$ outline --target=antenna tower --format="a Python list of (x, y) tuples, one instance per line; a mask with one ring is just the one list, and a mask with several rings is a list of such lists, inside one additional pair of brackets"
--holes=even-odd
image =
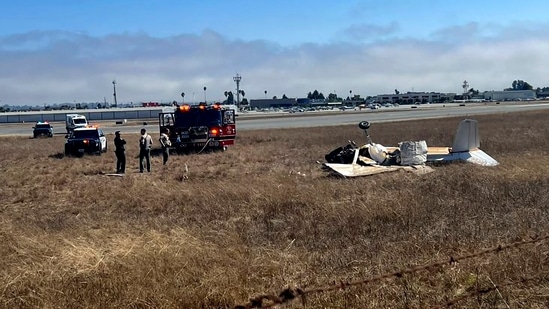
[(237, 82), (236, 83), (237, 97), (237, 107), (240, 107), (240, 82), (242, 78), (238, 73), (237, 73), (235, 77), (233, 77), (233, 81)]

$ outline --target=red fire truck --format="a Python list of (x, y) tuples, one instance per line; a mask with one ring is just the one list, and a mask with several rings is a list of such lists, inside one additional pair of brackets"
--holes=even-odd
[(208, 105), (204, 103), (197, 105), (183, 105), (174, 107), (172, 111), (164, 111), (159, 114), (159, 125), (160, 133), (165, 132), (165, 129), (169, 129), (169, 135), (172, 147), (179, 151), (201, 151), (207, 148), (211, 149), (226, 150), (228, 146), (233, 145), (235, 141), (236, 133), (235, 111), (232, 109), (227, 109), (219, 104)]

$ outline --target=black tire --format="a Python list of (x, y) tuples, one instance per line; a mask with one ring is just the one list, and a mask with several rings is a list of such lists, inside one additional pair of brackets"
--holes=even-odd
[(358, 125), (360, 129), (365, 130), (369, 129), (370, 127), (370, 123), (367, 121), (361, 121)]

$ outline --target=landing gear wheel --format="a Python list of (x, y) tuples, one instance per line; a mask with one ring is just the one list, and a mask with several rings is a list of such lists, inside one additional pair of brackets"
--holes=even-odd
[(361, 121), (358, 125), (360, 129), (365, 130), (369, 129), (370, 127), (370, 123), (367, 121)]

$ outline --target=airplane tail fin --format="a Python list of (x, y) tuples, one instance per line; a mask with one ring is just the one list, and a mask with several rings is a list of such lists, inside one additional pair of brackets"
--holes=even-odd
[(452, 147), (452, 152), (468, 152), (468, 151), (480, 148), (480, 139), (478, 129), (478, 121), (470, 119), (466, 119), (460, 122)]
[(468, 162), (486, 166), (495, 166), (499, 164), (496, 160), (480, 149), (480, 138), (478, 128), (478, 121), (470, 119), (466, 119), (461, 121), (456, 134), (451, 151), (452, 156)]

